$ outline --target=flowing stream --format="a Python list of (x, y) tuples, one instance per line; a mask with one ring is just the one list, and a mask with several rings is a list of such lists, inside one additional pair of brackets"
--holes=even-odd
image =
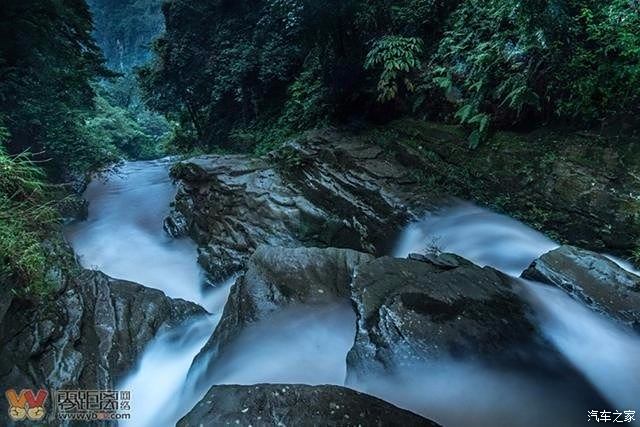
[[(524, 296), (536, 310), (542, 331), (558, 350), (608, 401), (607, 408), (590, 408), (596, 410), (640, 410), (640, 337), (572, 299), (560, 289), (533, 282), (522, 280)], [(405, 257), (412, 253), (422, 253), (430, 251), (455, 253), (468, 259), (481, 266), (490, 266), (517, 278), (536, 258), (560, 246), (540, 233), (509, 217), (495, 213), (468, 203), (459, 204), (428, 215), (405, 229), (393, 254), (398, 257)], [(543, 404), (528, 417), (538, 420), (530, 425), (573, 425), (568, 412), (573, 402), (557, 390), (563, 388), (562, 384), (547, 384), (534, 399), (526, 399), (535, 407), (537, 402)], [(514, 393), (518, 394), (535, 392), (536, 385), (521, 377)], [(534, 414), (551, 410), (557, 403), (561, 403), (555, 419), (536, 419)], [(505, 389), (499, 395), (512, 396), (506, 392), (513, 378), (492, 385), (488, 390)], [(481, 404), (487, 399), (495, 404), (503, 398), (489, 393), (470, 401)], [(387, 382), (378, 394), (393, 402), (394, 398)], [(612, 256), (606, 255), (623, 268), (637, 274), (631, 265)], [(455, 389), (455, 371), (442, 379), (448, 382), (449, 390)], [(450, 420), (457, 426), (457, 415), (448, 413), (444, 410), (441, 421)], [(471, 368), (471, 375), (466, 376), (465, 381), (475, 375), (487, 376), (487, 371), (475, 372)], [(423, 402), (412, 402), (408, 406), (419, 412)], [(485, 425), (496, 425), (490, 413)], [(483, 378), (486, 387), (495, 378)], [(395, 402), (401, 404), (411, 401), (410, 397)], [(521, 410), (521, 405), (501, 405)], [(568, 415), (567, 419), (561, 421), (563, 415)], [(370, 388), (369, 393), (378, 391)]]
[(163, 231), (163, 219), (167, 215), (176, 191), (167, 172), (171, 162), (168, 158), (155, 161), (126, 163), (107, 175), (93, 179), (83, 195), (89, 203), (88, 221), (77, 222), (68, 227), (65, 233), (83, 267), (100, 271), (115, 278), (128, 280), (161, 290), (169, 296), (199, 303), (205, 302), (201, 285), (202, 273), (197, 263), (197, 246), (188, 239), (173, 240)]
[[(169, 296), (198, 303), (213, 314), (205, 318), (190, 321), (159, 336), (145, 351), (135, 371), (117, 389), (132, 391), (131, 421), (120, 424), (141, 427), (172, 426), (198, 402), (207, 389), (185, 383), (191, 363), (212, 333), (220, 319), (233, 279), (219, 285), (212, 291), (205, 292), (203, 285), (204, 276), (196, 261), (198, 248), (189, 240), (171, 240), (164, 231), (162, 225), (176, 190), (168, 174), (171, 160), (126, 163), (114, 172), (91, 182), (83, 196), (90, 202), (88, 220), (70, 225), (64, 232), (84, 267), (100, 270), (113, 277), (132, 281), (161, 290)], [(343, 384), (346, 373), (345, 357), (353, 342), (355, 334), (355, 314), (347, 303), (318, 309), (287, 310), (269, 321), (249, 329), (240, 336), (221, 363), (222, 369), (211, 378), (208, 384), (300, 383), (311, 384)]]
[[(220, 318), (233, 279), (220, 284), (211, 291), (204, 291), (202, 272), (196, 263), (197, 249), (190, 240), (171, 240), (162, 230), (162, 221), (176, 192), (168, 174), (170, 159), (156, 161), (126, 163), (115, 173), (92, 181), (84, 195), (90, 203), (88, 220), (67, 226), (66, 235), (84, 267), (100, 270), (111, 276), (137, 282), (163, 291), (169, 296), (196, 302), (208, 310), (212, 315), (190, 321), (157, 337), (146, 349), (136, 369), (118, 388), (132, 391), (132, 419), (125, 425), (140, 426), (173, 426), (200, 398), (206, 390), (185, 382), (191, 363), (211, 334)], [(584, 425), (588, 418), (585, 410), (583, 422), (575, 423), (575, 411), (583, 411), (591, 401), (559, 378), (541, 379), (523, 372), (496, 371), (479, 365), (444, 361), (438, 364), (353, 386), (441, 422), (447, 426), (515, 426)], [(287, 310), (245, 331), (220, 363), (221, 368), (208, 380), (210, 384), (300, 383), (315, 384), (344, 384), (346, 368), (345, 357), (353, 342), (355, 331), (355, 314), (347, 303), (320, 309), (297, 309)], [(534, 283), (523, 282), (524, 295), (536, 309), (542, 329), (548, 338), (573, 366), (607, 399), (610, 407), (590, 408), (600, 410), (640, 410), (640, 339), (584, 307), (559, 290)], [(516, 277), (536, 258), (558, 246), (554, 241), (514, 220), (466, 203), (426, 216), (423, 220), (408, 226), (398, 242), (394, 255), (402, 258), (411, 253), (435, 250), (459, 254), (481, 265), (491, 266)]]
[(173, 240), (165, 233), (162, 226), (176, 192), (168, 173), (171, 159), (125, 163), (104, 176), (94, 178), (83, 195), (90, 204), (87, 221), (73, 223), (64, 231), (83, 267), (102, 271), (113, 277), (132, 281), (163, 291), (168, 296), (198, 303), (213, 315), (189, 321), (177, 328), (163, 333), (146, 349), (137, 369), (124, 383), (118, 385), (118, 389), (131, 391), (133, 398), (130, 424), (135, 426), (173, 424), (180, 417), (167, 414), (166, 407), (173, 404), (179, 395), (192, 361), (209, 337), (221, 315), (230, 284), (221, 284), (216, 290), (205, 292), (202, 286), (204, 275), (197, 263), (197, 246), (189, 239)]

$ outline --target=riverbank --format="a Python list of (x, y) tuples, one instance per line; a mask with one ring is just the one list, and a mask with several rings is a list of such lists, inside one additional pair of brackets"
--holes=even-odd
[[(470, 149), (461, 128), (411, 120), (405, 120), (361, 131), (328, 129), (310, 131), (291, 139), (269, 155), (258, 158), (247, 155), (201, 156), (179, 163), (171, 172), (180, 184), (173, 213), (165, 225), (173, 236), (190, 235), (200, 247), (200, 263), (218, 280), (240, 269), (244, 258), (261, 243), (289, 245), (294, 241), (323, 246), (345, 247), (381, 255), (391, 253), (390, 236), (396, 236), (409, 221), (418, 219), (422, 214), (457, 198), (467, 200), (518, 219), (556, 241), (621, 256), (627, 259), (633, 258), (640, 234), (640, 183), (637, 179), (640, 150), (635, 138), (608, 137), (579, 133), (540, 131), (529, 134), (497, 133), (494, 138), (476, 149)], [(215, 266), (209, 268), (207, 259), (216, 259)], [(246, 218), (241, 224), (236, 219), (240, 217)]]
[(640, 237), (640, 136), (629, 133), (576, 131), (541, 129), (528, 133), (498, 132), (485, 143), (474, 149), (470, 149), (461, 128), (412, 120), (403, 120), (366, 132), (361, 136), (396, 152), (396, 156), (416, 170), (416, 177), (426, 191), (460, 197), (508, 214), (559, 241), (601, 251), (612, 252), (629, 258), (637, 251)]
[[(452, 402), (469, 398), (476, 385), (489, 382), (504, 393), (524, 395), (538, 411), (550, 410), (558, 401), (578, 413), (613, 396), (617, 401), (636, 385), (629, 383), (616, 390), (603, 383), (599, 365), (588, 362), (578, 346), (563, 347), (558, 325), (569, 331), (568, 337), (594, 342), (601, 339), (629, 350), (614, 359), (631, 366), (638, 345), (628, 329), (636, 327), (636, 278), (600, 255), (573, 249), (539, 258), (564, 243), (629, 255), (635, 241), (634, 142), (597, 141), (583, 134), (497, 134), (495, 143), (471, 151), (458, 128), (414, 121), (402, 121), (360, 131), (328, 129), (311, 131), (285, 142), (280, 149), (262, 157), (238, 154), (197, 156), (174, 164), (169, 160), (125, 163), (116, 173), (93, 180), (84, 193), (90, 203), (86, 219), (66, 225), (66, 233), (83, 267), (61, 272), (61, 284), (42, 299), (11, 297), (2, 309), (0, 379), (26, 387), (44, 383), (48, 388), (128, 386), (144, 396), (157, 371), (170, 372), (163, 390), (189, 390), (188, 397), (171, 407), (148, 401), (149, 410), (133, 413), (148, 424), (163, 407), (168, 425), (180, 419), (214, 384), (241, 383), (333, 384), (363, 391), (447, 425), (467, 425), (469, 420), (455, 416), (449, 401), (422, 400), (422, 387), (406, 375), (413, 368), (432, 379), (434, 366), (448, 374), (442, 378)], [(533, 300), (516, 277), (537, 259), (536, 279), (564, 290)], [(240, 389), (213, 388), (210, 393), (240, 394), (252, 408), (264, 399), (286, 412), (291, 402)], [(345, 392), (342, 388), (290, 389), (317, 406)], [(497, 422), (496, 394), (473, 401), (487, 423)], [(514, 220), (468, 204), (460, 205), (458, 199), (469, 200), (511, 215), (546, 232), (546, 237)], [(216, 420), (220, 413), (201, 400), (196, 412), (182, 421), (186, 425), (201, 413)], [(616, 301), (606, 292), (610, 287), (627, 296)], [(585, 335), (580, 324), (593, 324), (597, 333)], [(589, 272), (590, 288), (575, 291)], [(566, 307), (575, 317), (559, 316), (558, 307)], [(551, 389), (561, 391), (556, 399), (543, 398)], [(358, 397), (359, 405), (374, 404), (370, 397)], [(224, 280), (239, 274), (230, 291)], [(581, 425), (569, 415), (566, 425)], [(178, 340), (186, 351), (174, 351)], [(610, 244), (618, 234), (623, 244)], [(226, 405), (225, 414), (239, 409)], [(328, 349), (319, 359), (316, 349)]]

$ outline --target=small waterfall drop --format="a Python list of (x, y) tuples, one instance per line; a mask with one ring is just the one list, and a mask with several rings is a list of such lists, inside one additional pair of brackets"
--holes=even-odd
[(145, 350), (136, 368), (117, 388), (132, 392), (131, 420), (119, 424), (138, 427), (147, 426), (172, 426), (185, 413), (176, 413), (185, 380), (193, 359), (208, 339), (220, 319), (233, 280), (219, 285), (213, 290), (205, 291), (203, 285), (204, 275), (197, 263), (197, 246), (189, 239), (172, 239), (163, 231), (163, 221), (177, 190), (169, 177), (170, 158), (162, 160), (124, 163), (113, 173), (93, 179), (83, 195), (89, 203), (89, 214), (86, 221), (73, 223), (65, 229), (65, 234), (84, 267), (101, 271), (113, 277), (136, 282), (162, 291), (169, 296), (194, 302), (205, 308), (211, 315), (189, 320), (177, 327), (160, 333)]
[[(176, 328), (161, 333), (145, 350), (136, 369), (117, 388), (132, 391), (132, 419), (122, 425), (139, 427), (172, 425), (195, 405), (207, 390), (185, 382), (194, 357), (199, 353), (218, 323), (233, 279), (206, 293), (202, 288), (203, 275), (196, 261), (198, 248), (189, 240), (171, 240), (161, 228), (176, 190), (168, 175), (171, 160), (125, 163), (116, 174), (92, 181), (84, 195), (90, 201), (89, 220), (67, 226), (66, 235), (85, 267), (99, 269), (114, 277), (133, 281), (164, 291), (167, 295), (196, 302), (206, 308), (212, 315), (188, 321)], [(356, 388), (435, 419), (448, 426), (549, 426), (549, 420), (568, 426), (572, 415), (583, 407), (569, 399), (572, 389), (555, 380), (540, 380), (524, 372), (496, 371), (475, 364), (444, 360), (384, 378), (374, 378)], [(346, 364), (345, 359), (354, 339), (354, 313), (347, 303), (328, 307), (288, 309), (245, 330), (218, 362), (216, 371), (207, 378), (208, 385), (270, 383), (344, 384)], [(541, 329), (562, 354), (613, 404), (624, 407), (592, 409), (633, 409), (634, 399), (640, 395), (638, 337), (624, 331), (555, 288), (523, 282), (524, 293), (539, 314)], [(433, 213), (406, 228), (398, 243), (394, 254), (398, 257), (435, 250), (455, 253), (482, 265), (491, 266), (516, 277), (536, 258), (558, 246), (555, 242), (515, 220), (465, 203), (456, 206)], [(553, 419), (543, 417), (551, 412), (556, 414)]]
[(468, 203), (461, 203), (453, 207), (429, 214), (421, 220), (406, 227), (399, 240), (394, 252), (395, 257), (403, 258), (412, 253), (422, 253), (433, 251), (453, 253), (464, 257), (480, 266), (491, 266), (508, 274), (516, 276), (529, 266), (531, 262), (543, 254), (557, 248), (557, 244), (542, 234), (511, 218), (478, 207)]
[(163, 291), (169, 296), (203, 304), (204, 298), (201, 285), (203, 277), (197, 262), (197, 247), (190, 239), (172, 239), (163, 231), (163, 220), (177, 191), (167, 172), (172, 163), (169, 158), (161, 160), (125, 163), (114, 172), (102, 177), (95, 177), (87, 187), (83, 197), (90, 203), (87, 221), (76, 222), (65, 228), (65, 236), (72, 246), (83, 267), (101, 271), (112, 277), (131, 281)]
[(287, 309), (267, 320), (249, 328), (240, 335), (220, 362), (220, 368), (205, 380), (207, 387), (195, 387), (199, 375), (187, 376), (193, 360), (208, 340), (220, 320), (234, 278), (220, 284), (213, 291), (203, 292), (203, 274), (197, 263), (197, 247), (189, 239), (173, 240), (164, 232), (162, 225), (176, 191), (168, 173), (172, 161), (166, 160), (124, 163), (115, 173), (91, 181), (84, 195), (90, 204), (88, 220), (69, 225), (65, 233), (84, 267), (100, 270), (113, 277), (132, 281), (164, 291), (168, 296), (192, 301), (207, 309), (212, 315), (188, 321), (176, 328), (163, 332), (146, 348), (135, 370), (116, 388), (132, 392), (130, 421), (120, 421), (120, 425), (138, 427), (172, 426), (198, 402), (209, 386), (216, 384), (295, 383), (318, 384), (343, 384), (346, 373), (346, 355), (354, 340), (355, 315), (350, 305), (341, 302), (323, 307), (303, 307)]
[[(555, 346), (594, 386), (612, 404), (613, 408), (592, 408), (614, 410), (639, 410), (640, 404), (640, 337), (571, 298), (562, 289), (523, 280), (524, 296), (536, 310), (542, 332)], [(536, 258), (558, 247), (556, 243), (540, 233), (509, 217), (492, 212), (467, 203), (461, 203), (456, 206), (427, 215), (424, 219), (408, 226), (402, 235), (395, 252), (396, 257), (406, 257), (409, 253), (448, 252), (462, 256), (482, 266), (490, 266), (517, 278)], [(607, 256), (622, 267), (637, 274), (630, 264), (613, 257)]]

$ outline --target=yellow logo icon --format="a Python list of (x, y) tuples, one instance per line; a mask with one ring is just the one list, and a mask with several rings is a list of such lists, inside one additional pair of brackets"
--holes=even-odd
[(8, 413), (10, 418), (14, 421), (21, 421), (27, 419), (34, 421), (39, 421), (43, 419), (46, 414), (46, 410), (44, 406), (48, 396), (47, 390), (41, 389), (37, 391), (37, 393), (30, 389), (24, 389), (18, 394), (13, 388), (4, 392), (9, 403), (9, 408)]

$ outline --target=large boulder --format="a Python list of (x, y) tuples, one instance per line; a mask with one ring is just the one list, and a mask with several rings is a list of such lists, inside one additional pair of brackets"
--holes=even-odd
[(220, 322), (209, 340), (194, 361), (192, 371), (199, 371), (203, 364), (207, 364), (206, 371), (211, 371), (215, 365), (219, 355), (250, 325), (266, 319), (275, 312), (300, 305), (315, 306), (333, 304), (340, 300), (347, 301), (350, 295), (349, 287), (356, 269), (360, 265), (374, 259), (370, 255), (346, 249), (326, 248), (287, 248), (260, 246), (247, 262), (247, 271), (236, 282), (232, 288)]
[(200, 250), (199, 261), (214, 280), (221, 280), (242, 269), (249, 256), (261, 244), (292, 247), (302, 246), (341, 247), (381, 255), (389, 252), (395, 236), (413, 215), (406, 206), (413, 206), (418, 193), (415, 180), (400, 164), (385, 157), (383, 148), (362, 141), (338, 138), (336, 132), (325, 131), (308, 134), (267, 157), (258, 159), (240, 155), (228, 156), (201, 156), (181, 162), (172, 169), (172, 175), (178, 182), (178, 190), (172, 212), (165, 222), (165, 229), (173, 236), (190, 235), (197, 243)]
[[(406, 223), (453, 196), (495, 207), (537, 228), (561, 237), (567, 242), (596, 250), (627, 254), (633, 249), (640, 233), (640, 221), (636, 221), (638, 182), (630, 167), (620, 167), (621, 163), (636, 164), (640, 153), (631, 140), (620, 150), (620, 141), (594, 144), (590, 135), (529, 135), (499, 134), (491, 143), (471, 150), (466, 142), (466, 134), (459, 129), (417, 121), (403, 120), (375, 130), (359, 132), (329, 129), (310, 131), (286, 143), (280, 150), (258, 159), (242, 156), (202, 156), (180, 162), (172, 171), (180, 186), (173, 212), (166, 222), (167, 230), (176, 235), (188, 234), (196, 240), (201, 250), (200, 262), (215, 280), (241, 269), (250, 254), (261, 244), (285, 246), (328, 246), (349, 248), (381, 256), (389, 253), (398, 232)], [(545, 163), (545, 168), (531, 167)]]
[(351, 297), (357, 310), (358, 324), (355, 343), (347, 357), (349, 382), (357, 383), (367, 377), (383, 374), (442, 359), (472, 361), (488, 363), (535, 363), (541, 354), (557, 355), (542, 337), (532, 317), (533, 311), (518, 295), (520, 284), (515, 280), (491, 268), (481, 268), (455, 255), (446, 254), (441, 256), (422, 256), (409, 259), (379, 258), (360, 267), (351, 286)]
[(523, 278), (557, 286), (564, 290), (570, 295), (592, 308), (621, 323), (640, 331), (640, 277), (624, 269), (608, 258), (600, 254), (570, 246), (563, 246), (545, 254), (534, 262), (523, 274)]
[[(99, 272), (85, 271), (77, 277), (70, 278), (58, 296), (49, 302), (35, 303), (15, 297), (0, 324), (0, 384), (18, 389), (23, 388), (44, 387), (50, 390), (65, 389), (110, 389), (132, 369), (147, 344), (164, 328), (171, 328), (194, 316), (207, 314), (202, 308), (192, 303), (168, 298), (162, 292), (129, 282), (113, 279)], [(3, 398), (0, 410), (4, 410), (5, 402)]]
[(208, 386), (226, 359), (225, 353), (250, 326), (270, 318), (289, 307), (334, 304), (340, 301), (350, 301), (357, 315), (355, 342), (347, 357), (347, 380), (354, 385), (422, 363), (449, 359), (515, 366), (571, 370), (542, 335), (533, 318), (533, 310), (519, 295), (521, 282), (490, 268), (481, 268), (464, 259), (451, 254), (416, 256), (411, 259), (380, 258), (346, 249), (324, 248), (280, 248), (263, 246), (259, 248), (247, 263), (247, 271), (233, 286), (220, 323), (194, 362), (190, 374), (199, 376), (201, 386)]
[(276, 385), (261, 384), (249, 386), (230, 385), (213, 387), (197, 405), (183, 418), (177, 423), (178, 427), (196, 427), (204, 425), (283, 426), (316, 425), (347, 426), (424, 426), (437, 427), (436, 423), (374, 397), (345, 388), (336, 386)]
[(239, 156), (202, 156), (179, 164), (172, 169), (172, 175), (179, 180), (178, 190), (172, 213), (165, 221), (165, 229), (174, 237), (187, 234), (199, 244), (199, 262), (209, 273), (213, 280), (222, 280), (241, 270), (248, 256), (261, 244), (285, 246), (298, 246), (302, 237), (302, 228), (305, 221), (312, 223), (326, 223), (327, 214), (308, 203), (284, 184), (279, 174), (264, 161)]

